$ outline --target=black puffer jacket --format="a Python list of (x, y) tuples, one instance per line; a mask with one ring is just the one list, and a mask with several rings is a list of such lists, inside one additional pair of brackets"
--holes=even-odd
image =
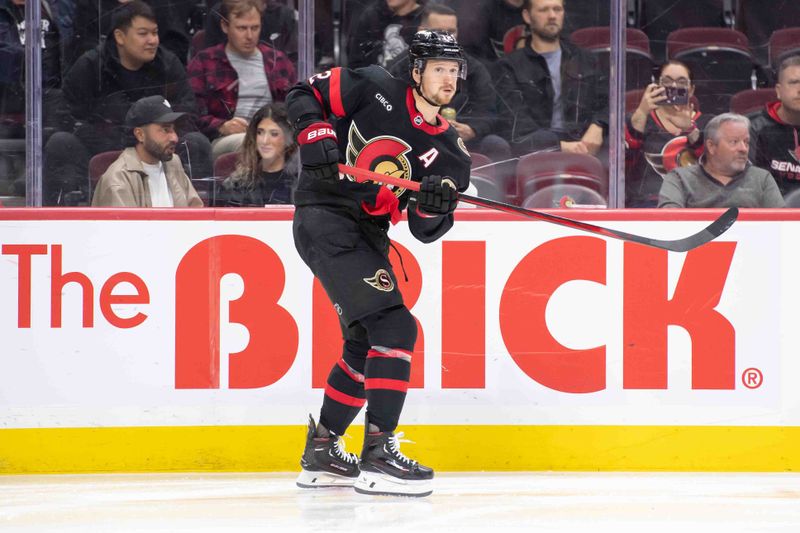
[[(500, 132), (513, 144), (524, 144), (526, 137), (538, 130), (551, 128), (554, 92), (546, 59), (531, 48), (530, 39), (524, 48), (516, 50), (499, 61), (497, 66), (496, 87), (499, 97), (497, 106), (501, 121)], [(594, 123), (602, 127), (605, 132), (608, 128), (608, 75), (600, 70), (597, 60), (592, 54), (562, 39), (561, 44), (562, 53), (561, 72), (564, 125), (568, 138), (579, 139), (589, 126)]]
[(123, 123), (128, 110), (135, 101), (146, 96), (160, 95), (166, 98), (173, 110), (196, 114), (194, 95), (189, 85), (184, 67), (175, 55), (160, 46), (154, 60), (135, 72), (128, 71), (121, 65), (115, 42), (108, 39), (104, 44), (82, 55), (66, 75), (63, 86), (64, 97), (71, 113), (76, 122), (76, 133), (85, 144), (92, 147), (125, 146), (130, 137)]

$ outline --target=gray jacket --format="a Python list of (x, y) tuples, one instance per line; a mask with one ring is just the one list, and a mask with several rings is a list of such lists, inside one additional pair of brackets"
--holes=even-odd
[[(134, 207), (145, 208), (152, 207), (149, 185), (149, 180), (134, 147), (130, 147), (125, 149), (100, 178), (94, 193), (91, 206), (98, 207)], [(203, 203), (183, 169), (180, 159), (177, 155), (173, 155), (172, 159), (164, 164), (164, 173), (172, 196), (174, 207), (203, 207)]]
[(674, 208), (678, 207), (701, 208), (725, 208), (734, 206), (744, 208), (766, 208), (785, 207), (785, 202), (772, 175), (764, 169), (748, 164), (744, 171), (733, 178), (728, 184), (724, 185), (707, 173), (703, 167), (702, 158), (700, 163), (685, 167), (676, 168), (665, 176), (660, 190), (658, 207)]

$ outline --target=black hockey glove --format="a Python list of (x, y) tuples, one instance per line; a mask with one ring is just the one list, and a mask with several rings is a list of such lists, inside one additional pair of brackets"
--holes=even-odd
[(417, 209), (424, 214), (439, 216), (452, 213), (456, 208), (458, 201), (458, 194), (455, 183), (450, 177), (445, 177), (434, 175), (423, 177), (420, 185), (420, 189), (417, 195)]
[(317, 179), (330, 180), (338, 179), (339, 152), (336, 134), (331, 125), (325, 122), (316, 122), (303, 129), (297, 136), (301, 161), (304, 170)]

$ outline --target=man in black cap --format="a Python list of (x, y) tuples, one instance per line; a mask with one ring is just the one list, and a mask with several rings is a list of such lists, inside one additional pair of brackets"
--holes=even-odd
[(169, 102), (160, 96), (149, 96), (136, 101), (128, 111), (125, 121), (136, 140), (135, 146), (126, 148), (101, 177), (95, 190), (92, 205), (98, 207), (202, 207), (202, 202), (183, 169), (180, 158), (175, 154), (178, 138), (173, 123), (185, 113), (173, 112)]

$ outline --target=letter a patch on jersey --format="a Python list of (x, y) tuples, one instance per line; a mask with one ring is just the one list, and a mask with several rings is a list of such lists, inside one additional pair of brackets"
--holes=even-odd
[(365, 282), (374, 288), (386, 292), (391, 292), (394, 288), (394, 283), (388, 272), (384, 269), (379, 269), (373, 277), (363, 278)]

